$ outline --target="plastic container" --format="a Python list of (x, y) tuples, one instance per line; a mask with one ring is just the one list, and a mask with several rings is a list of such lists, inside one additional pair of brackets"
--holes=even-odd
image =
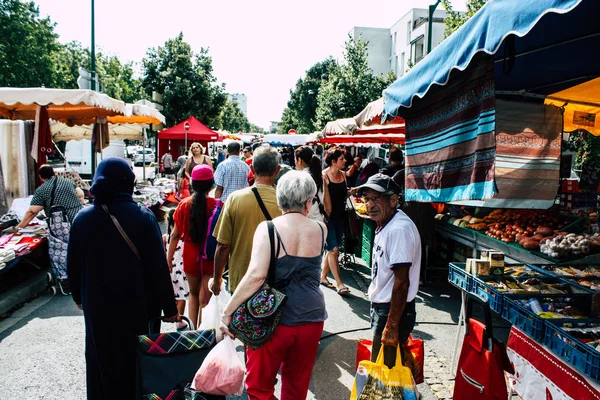
[[(547, 321), (546, 324), (543, 344), (559, 357), (573, 365), (577, 370), (596, 381), (600, 381), (600, 352), (591, 346), (574, 337), (569, 333), (562, 329), (561, 325), (564, 320), (553, 322)], [(600, 322), (599, 320), (581, 320), (577, 323), (590, 322)]]
[(471, 292), (488, 301), (491, 310), (499, 314), (502, 314), (503, 300), (505, 293), (499, 291), (486, 284), (486, 282), (477, 277), (472, 278)]
[(462, 290), (464, 290), (468, 292), (472, 290), (472, 285), (471, 283), (473, 279), (472, 275), (466, 273), (465, 269), (466, 265), (465, 263), (450, 263), (449, 265), (448, 280), (451, 284)]
[(504, 318), (535, 340), (541, 343), (544, 338), (545, 328), (546, 324), (545, 320), (524, 307), (517, 301), (506, 297), (503, 299), (502, 312), (502, 317)]

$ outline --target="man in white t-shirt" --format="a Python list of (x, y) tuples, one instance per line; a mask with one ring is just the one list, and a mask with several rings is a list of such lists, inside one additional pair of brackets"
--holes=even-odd
[(384, 362), (390, 369), (394, 366), (397, 346), (405, 342), (414, 328), (416, 317), (414, 300), (418, 291), (421, 260), (421, 247), (419, 233), (415, 225), (405, 213), (398, 209), (398, 195), (400, 188), (390, 177), (382, 174), (376, 174), (369, 178), (367, 183), (357, 188), (357, 192), (366, 205), (369, 218), (376, 222), (377, 228), (374, 241), (372, 259), (372, 280), (368, 292), (371, 302), (371, 327), (373, 331), (372, 361), (376, 360), (382, 344), (384, 345)]

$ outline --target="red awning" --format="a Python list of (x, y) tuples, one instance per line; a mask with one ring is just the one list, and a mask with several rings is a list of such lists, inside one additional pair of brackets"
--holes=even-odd
[(220, 133), (216, 132), (209, 128), (193, 116), (192, 116), (187, 119), (172, 127), (164, 130), (158, 133), (158, 139), (185, 140), (185, 132), (184, 125), (187, 121), (190, 126), (187, 135), (188, 142), (196, 141), (207, 142), (218, 142), (223, 140), (223, 137)]
[(328, 136), (319, 140), (320, 143), (341, 144), (347, 144), (351, 143), (360, 144), (405, 144), (405, 134), (396, 134), (392, 133), (390, 134), (385, 134), (343, 135)]
[(404, 134), (406, 129), (404, 122), (399, 124), (389, 124), (379, 125), (379, 124), (367, 126), (361, 129), (357, 129), (354, 134), (357, 135), (364, 135), (385, 134), (383, 135), (392, 134)]

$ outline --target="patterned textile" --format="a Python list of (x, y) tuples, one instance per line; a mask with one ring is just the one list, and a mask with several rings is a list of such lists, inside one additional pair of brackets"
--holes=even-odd
[(171, 273), (171, 277), (175, 298), (177, 300), (187, 300), (189, 296), (189, 287), (186, 275), (183, 269), (183, 242), (184, 241), (180, 240), (177, 245), (176, 249), (174, 253), (172, 262), (173, 268)]
[(559, 184), (561, 148), (562, 117), (559, 107), (537, 104), (497, 100), (495, 180), (499, 191), (493, 199), (485, 201), (485, 207), (501, 208), (527, 208), (546, 209), (553, 206)]
[(48, 236), (49, 256), (51, 264), (52, 273), (56, 279), (65, 279), (68, 277), (67, 270), (67, 250), (71, 225), (68, 220), (64, 220), (64, 215), (62, 211), (56, 211), (51, 214), (49, 225)]
[(156, 394), (146, 394), (143, 396), (143, 400), (178, 400), (180, 391), (176, 389), (176, 390), (171, 391), (164, 399), (159, 396)]
[[(31, 201), (31, 205), (43, 206), (46, 216), (50, 216), (50, 209), (52, 205), (58, 206), (62, 206), (65, 208), (69, 221), (67, 221), (72, 223), (76, 215), (82, 209), (82, 205), (76, 194), (74, 183), (68, 179), (53, 177), (42, 184), (36, 191)], [(58, 180), (55, 195), (54, 204), (51, 204), (52, 191), (55, 180)]]
[(90, 189), (89, 183), (83, 180), (77, 171), (71, 169), (64, 171), (55, 171), (55, 176), (71, 180), (75, 185), (85, 191)]
[(406, 121), (406, 180), (405, 193), (406, 201), (437, 202), (491, 198), (496, 192), (494, 177), (495, 140), (494, 136), (496, 116), (493, 71), (493, 65), (489, 56), (475, 58), (467, 70), (453, 72), (448, 85), (432, 87), (424, 99), (415, 99), (413, 107), (400, 110)]
[(269, 287), (268, 283), (264, 285), (245, 302), (237, 308), (232, 316), (232, 320), (229, 328), (234, 335), (248, 347), (255, 350), (268, 341), (272, 336), (280, 321), (283, 309), (283, 305), (287, 299), (285, 295), (277, 290)]
[(250, 171), (250, 167), (241, 160), (239, 156), (230, 155), (228, 159), (219, 164), (215, 172), (214, 178), (216, 185), (223, 187), (223, 192), (221, 200), (224, 203), (230, 194), (237, 190), (248, 187), (248, 174)]
[(208, 348), (214, 345), (215, 341), (215, 332), (212, 330), (199, 330), (175, 332), (170, 332), (155, 334), (142, 335), (138, 336), (141, 351), (148, 354), (160, 355), (171, 354), (186, 353), (190, 351)]

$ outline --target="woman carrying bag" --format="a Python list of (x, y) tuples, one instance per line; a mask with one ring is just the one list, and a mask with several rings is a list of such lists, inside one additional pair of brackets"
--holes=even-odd
[(93, 206), (80, 210), (73, 223), (68, 246), (67, 267), (74, 301), (84, 314), (86, 333), (85, 355), (86, 359), (87, 399), (131, 400), (135, 398), (136, 388), (136, 336), (147, 333), (149, 322), (164, 315), (170, 323), (180, 320), (175, 302), (159, 226), (152, 212), (136, 204), (132, 198), (135, 176), (127, 162), (119, 158), (107, 158), (99, 164), (95, 174), (91, 191), (95, 197)]
[[(323, 223), (310, 220), (308, 216), (317, 188), (311, 176), (305, 172), (291, 171), (281, 178), (277, 187), (277, 202), (284, 215), (271, 221), (260, 223), (254, 236), (252, 254), (248, 270), (223, 312), (221, 330), (233, 338), (230, 328), (237, 326), (237, 320), (232, 320), (232, 314), (238, 315), (239, 308), (260, 289), (270, 272), (269, 267), (273, 256), (273, 287), (285, 295), (286, 300), (281, 307), (281, 317), (271, 337), (258, 348), (248, 341), (244, 341), (248, 346), (246, 388), (250, 400), (272, 400), (274, 391), (274, 382), (280, 368), (282, 384), (281, 400), (305, 399), (307, 393), (326, 314), (324, 296), (320, 289), (319, 282), (322, 254), (327, 231)], [(275, 232), (271, 241), (269, 231)]]

